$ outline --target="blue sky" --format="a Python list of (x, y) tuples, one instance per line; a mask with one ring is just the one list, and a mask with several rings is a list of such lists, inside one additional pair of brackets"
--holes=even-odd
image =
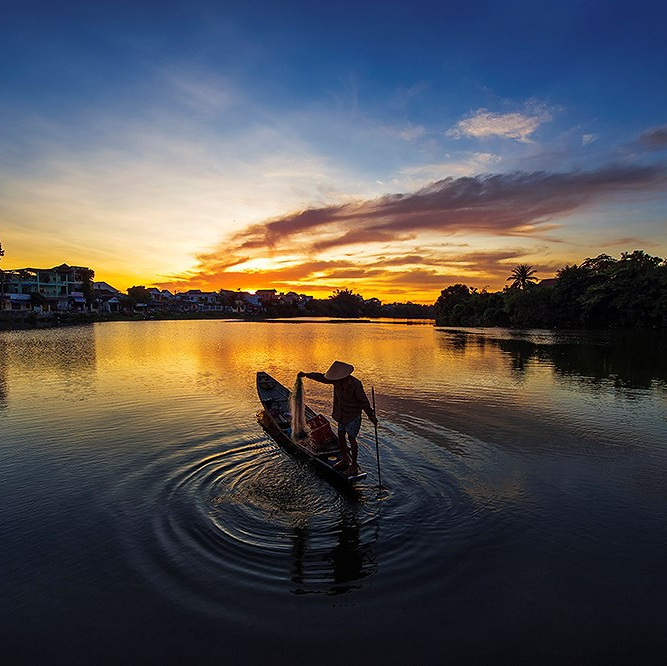
[(23, 3), (3, 9), (0, 41), (0, 238), (6, 250), (3, 267), (47, 266), (65, 262), (94, 267), (98, 277), (124, 288), (137, 284), (189, 287), (296, 290), (323, 296), (342, 286), (385, 300), (433, 301), (444, 287), (455, 282), (498, 289), (516, 263), (531, 263), (544, 278), (559, 267), (604, 252), (616, 255), (638, 248), (667, 257), (667, 48), (664, 33), (667, 9), (659, 2), (355, 2), (205, 2)]

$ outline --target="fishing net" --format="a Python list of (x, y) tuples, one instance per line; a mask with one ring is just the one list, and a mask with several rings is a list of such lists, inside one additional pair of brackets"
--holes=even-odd
[(300, 441), (308, 437), (308, 427), (305, 414), (305, 401), (303, 383), (302, 377), (297, 376), (290, 400), (292, 437), (293, 441)]

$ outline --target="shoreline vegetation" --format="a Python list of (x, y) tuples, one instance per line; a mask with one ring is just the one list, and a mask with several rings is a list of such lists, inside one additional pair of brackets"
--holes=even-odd
[(513, 283), (499, 292), (480, 291), (463, 284), (451, 285), (442, 291), (434, 306), (436, 326), (495, 327), (521, 329), (667, 329), (667, 261), (638, 249), (630, 253), (622, 253), (620, 259), (603, 254), (585, 260), (579, 265), (567, 265), (557, 271), (554, 278), (538, 281), (532, 266), (520, 263), (508, 278)]
[(0, 330), (44, 328), (112, 321), (182, 320), (214, 320), (280, 322), (370, 323), (378, 319), (403, 323), (425, 323), (450, 327), (497, 327), (515, 329), (551, 329), (555, 330), (600, 329), (667, 329), (667, 261), (638, 249), (617, 259), (605, 254), (559, 269), (554, 278), (538, 280), (532, 266), (523, 264), (516, 266), (507, 280), (512, 283), (501, 291), (491, 292), (459, 283), (446, 287), (433, 305), (416, 304), (411, 302), (384, 304), (376, 298), (366, 299), (349, 289), (336, 289), (327, 299), (310, 299), (302, 308), (293, 304), (267, 302), (260, 311), (241, 312), (219, 311), (181, 311), (159, 306), (150, 307), (148, 290), (143, 287), (132, 287), (126, 296), (121, 295), (123, 307), (119, 312), (82, 311), (70, 312), (0, 311)]

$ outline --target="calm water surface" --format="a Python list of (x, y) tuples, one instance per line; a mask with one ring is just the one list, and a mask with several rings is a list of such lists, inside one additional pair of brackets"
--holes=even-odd
[[(50, 663), (84, 659), (86, 663), (350, 663), (369, 664), (486, 663), (664, 663), (667, 647), (667, 355), (664, 336), (460, 330), (380, 322), (350, 324), (196, 321), (115, 323), (44, 331), (0, 332), (0, 636), (4, 663)], [(369, 392), (374, 385), (378, 404), (383, 490), (377, 488), (373, 429), (364, 421), (360, 461), (370, 476), (354, 493), (342, 494), (306, 464), (277, 447), (256, 423), (255, 371), (264, 369), (289, 386), (298, 371), (325, 370), (335, 358), (352, 362)], [(308, 381), (306, 399), (317, 410), (330, 413), (330, 388)]]

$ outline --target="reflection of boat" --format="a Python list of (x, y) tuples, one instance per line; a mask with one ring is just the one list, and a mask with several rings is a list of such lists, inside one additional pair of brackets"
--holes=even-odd
[(328, 474), (329, 478), (350, 483), (366, 478), (367, 474), (363, 471), (349, 476), (334, 466), (342, 462), (342, 456), (339, 449), (337, 437), (332, 430), (330, 422), (324, 415), (315, 413), (310, 407), (305, 408), (308, 433), (304, 439), (296, 440), (291, 437), (290, 391), (271, 376), (264, 372), (257, 372), (257, 392), (264, 408), (258, 414), (258, 421), (271, 437), (280, 445), (302, 454), (315, 463), (317, 467)]

